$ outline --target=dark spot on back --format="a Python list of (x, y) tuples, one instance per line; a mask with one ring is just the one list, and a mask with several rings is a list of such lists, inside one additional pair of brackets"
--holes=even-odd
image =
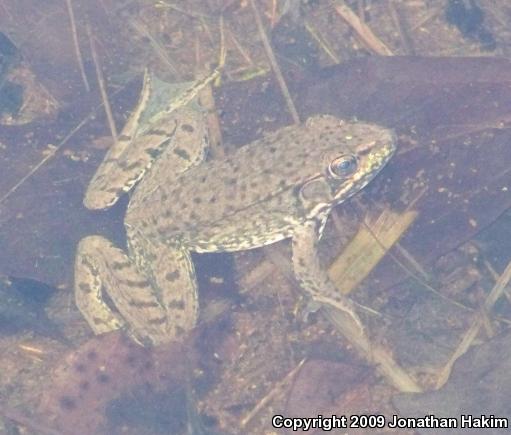
[(97, 360), (97, 358), (98, 356), (96, 351), (92, 350), (88, 352), (86, 356), (88, 360), (93, 361)]
[(167, 147), (170, 143), (171, 142), (171, 138), (169, 138), (167, 139), (161, 143), (160, 143), (158, 147), (159, 151), (159, 155), (161, 154), (163, 150), (167, 148)]
[(157, 301), (146, 301), (148, 302), (131, 300), (129, 302), (130, 307), (131, 306), (133, 306), (139, 308), (155, 308), (159, 307), (159, 305)]
[(190, 156), (188, 152), (184, 149), (180, 148), (175, 148), (174, 151), (175, 154), (181, 158), (187, 161), (190, 161)]
[(157, 148), (148, 148), (144, 151), (152, 158), (150, 159), (155, 159), (161, 154), (161, 150)]
[(98, 375), (97, 373), (96, 380), (101, 384), (106, 384), (110, 381), (110, 377), (108, 374), (104, 373), (99, 373)]
[(135, 366), (137, 361), (137, 357), (134, 355), (128, 355), (125, 360), (127, 364), (131, 367), (133, 367)]
[(173, 272), (170, 272), (165, 275), (165, 279), (172, 282), (176, 280), (180, 277), (180, 274), (178, 270), (174, 270)]
[(78, 286), (80, 290), (81, 290), (86, 293), (90, 293), (92, 291), (91, 286), (87, 283), (80, 283)]
[(164, 130), (158, 129), (151, 129), (145, 133), (146, 137), (148, 135), (152, 135), (164, 137), (168, 136), (169, 132)]
[(182, 124), (181, 127), (182, 130), (187, 132), (190, 133), (194, 132), (195, 130), (195, 129), (192, 125), (188, 124)]
[(183, 336), (186, 332), (184, 328), (180, 326), (176, 326), (175, 329), (175, 335), (178, 337)]
[(168, 308), (173, 309), (184, 310), (185, 306), (184, 301), (182, 300), (175, 300), (167, 304), (167, 306)]
[(85, 364), (81, 363), (77, 363), (75, 366), (75, 370), (80, 373), (84, 373), (86, 371), (86, 367)]
[(112, 268), (115, 270), (121, 270), (125, 268), (130, 266), (130, 263), (128, 262), (121, 262), (116, 261), (112, 262)]
[(59, 400), (60, 407), (63, 409), (68, 410), (72, 410), (76, 408), (76, 400), (69, 396), (62, 396)]
[(149, 280), (145, 279), (140, 280), (136, 280), (126, 279), (128, 280), (124, 280), (124, 284), (125, 284), (130, 287), (141, 288), (145, 288), (150, 287), (150, 283)]
[(166, 323), (167, 320), (166, 317), (160, 317), (156, 318), (152, 318), (148, 320), (148, 324), (153, 325), (161, 325), (165, 323)]

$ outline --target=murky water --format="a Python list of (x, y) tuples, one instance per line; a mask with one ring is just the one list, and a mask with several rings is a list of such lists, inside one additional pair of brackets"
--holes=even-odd
[[(388, 433), (393, 414), (420, 419), (428, 414), (459, 420), (461, 415), (511, 417), (507, 397), (511, 387), (508, 381), (507, 329), (510, 306), (503, 292), (509, 278), (511, 178), (510, 117), (509, 11), (505, 1), (328, 2), (266, 1), (115, 2), (111, 0), (48, 2), (43, 6), (31, 0), (0, 4), (0, 247), (0, 426), (5, 433), (23, 433), (96, 434), (188, 434), (287, 433), (271, 425), (274, 414), (289, 417), (345, 416), (374, 415), (373, 428), (344, 427), (339, 433)], [(123, 222), (128, 196), (110, 211), (91, 212), (82, 205), (84, 190), (112, 141), (112, 124), (120, 132), (139, 95), (144, 67), (171, 83), (189, 80), (215, 67), (226, 51), (221, 81), (214, 85), (207, 107), (213, 144), (212, 160), (293, 121), (256, 24), (252, 3), (257, 7), (300, 120), (319, 113), (374, 123), (393, 129), (398, 137), (398, 154), (366, 189), (333, 210), (320, 243), (320, 259), (337, 286), (357, 302), (366, 337), (348, 334), (342, 318), (326, 309), (310, 313), (293, 273), (289, 243), (233, 254), (193, 255), (199, 278), (200, 323), (182, 342), (145, 349), (119, 331), (95, 337), (73, 302), (73, 267), (77, 242), (86, 235), (100, 234), (125, 248)], [(410, 396), (409, 391), (432, 391), (445, 384), (441, 391)], [(500, 433), (495, 420), (484, 433)], [(451, 372), (453, 361), (466, 352)], [(110, 126), (104, 105), (111, 109)]]

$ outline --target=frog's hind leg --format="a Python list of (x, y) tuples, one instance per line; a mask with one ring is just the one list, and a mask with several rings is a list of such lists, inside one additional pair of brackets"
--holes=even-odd
[(165, 243), (154, 239), (148, 240), (143, 237), (134, 229), (128, 227), (128, 242), (131, 255), (140, 270), (144, 270), (146, 275), (151, 277), (158, 299), (167, 312), (169, 334), (174, 337), (178, 337), (189, 331), (196, 325), (198, 314), (198, 296), (195, 270), (189, 250), (182, 246), (177, 241)]
[[(120, 249), (115, 246), (108, 240), (99, 236), (90, 236), (81, 240), (78, 246), (75, 264), (75, 292), (76, 304), (95, 333), (99, 334), (121, 328), (128, 328), (130, 333), (143, 343), (149, 341), (155, 344), (170, 340), (167, 324), (167, 312), (158, 299), (149, 279), (140, 272), (134, 262)], [(103, 296), (103, 291), (107, 293), (118, 312), (114, 312), (105, 302)]]
[(177, 175), (204, 160), (207, 147), (207, 127), (204, 118), (206, 113), (196, 104), (189, 104), (205, 86), (219, 75), (220, 71), (216, 70), (203, 79), (179, 86), (163, 82), (146, 72), (143, 87), (137, 107), (132, 113), (118, 138), (105, 156), (88, 186), (83, 203), (88, 209), (100, 209), (109, 207), (116, 203), (121, 195), (131, 190), (149, 171), (154, 162), (166, 154), (170, 165), (169, 172)]

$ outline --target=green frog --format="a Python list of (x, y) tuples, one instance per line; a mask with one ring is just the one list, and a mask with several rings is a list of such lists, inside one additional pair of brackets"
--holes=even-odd
[[(367, 185), (387, 163), (395, 151), (395, 136), (389, 129), (368, 123), (345, 121), (326, 114), (313, 115), (300, 125), (291, 125), (266, 134), (225, 157), (207, 161), (208, 137), (204, 112), (198, 105), (196, 95), (205, 85), (218, 76), (217, 70), (207, 77), (189, 85), (176, 96), (165, 96), (165, 84), (147, 73), (139, 103), (127, 122), (116, 144), (110, 149), (89, 185), (84, 202), (89, 209), (109, 208), (124, 193), (133, 189), (125, 218), (128, 253), (97, 234), (81, 240), (78, 246), (75, 267), (75, 290), (76, 304), (96, 334), (122, 328), (140, 343), (158, 345), (177, 339), (196, 325), (198, 316), (198, 296), (196, 278), (191, 252), (233, 252), (261, 247), (286, 239), (292, 239), (292, 260), (296, 278), (314, 302), (337, 308), (359, 323), (353, 303), (336, 289), (318, 260), (317, 245), (331, 210)], [(157, 96), (160, 102), (156, 105), (151, 103)], [(108, 294), (110, 303), (105, 302), (104, 293)]]

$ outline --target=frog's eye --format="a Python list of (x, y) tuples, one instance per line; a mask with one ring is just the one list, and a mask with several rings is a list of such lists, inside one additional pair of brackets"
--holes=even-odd
[(329, 166), (329, 171), (331, 175), (335, 178), (344, 178), (349, 176), (354, 173), (357, 169), (358, 163), (356, 156), (352, 155), (345, 155), (338, 157), (331, 162)]

